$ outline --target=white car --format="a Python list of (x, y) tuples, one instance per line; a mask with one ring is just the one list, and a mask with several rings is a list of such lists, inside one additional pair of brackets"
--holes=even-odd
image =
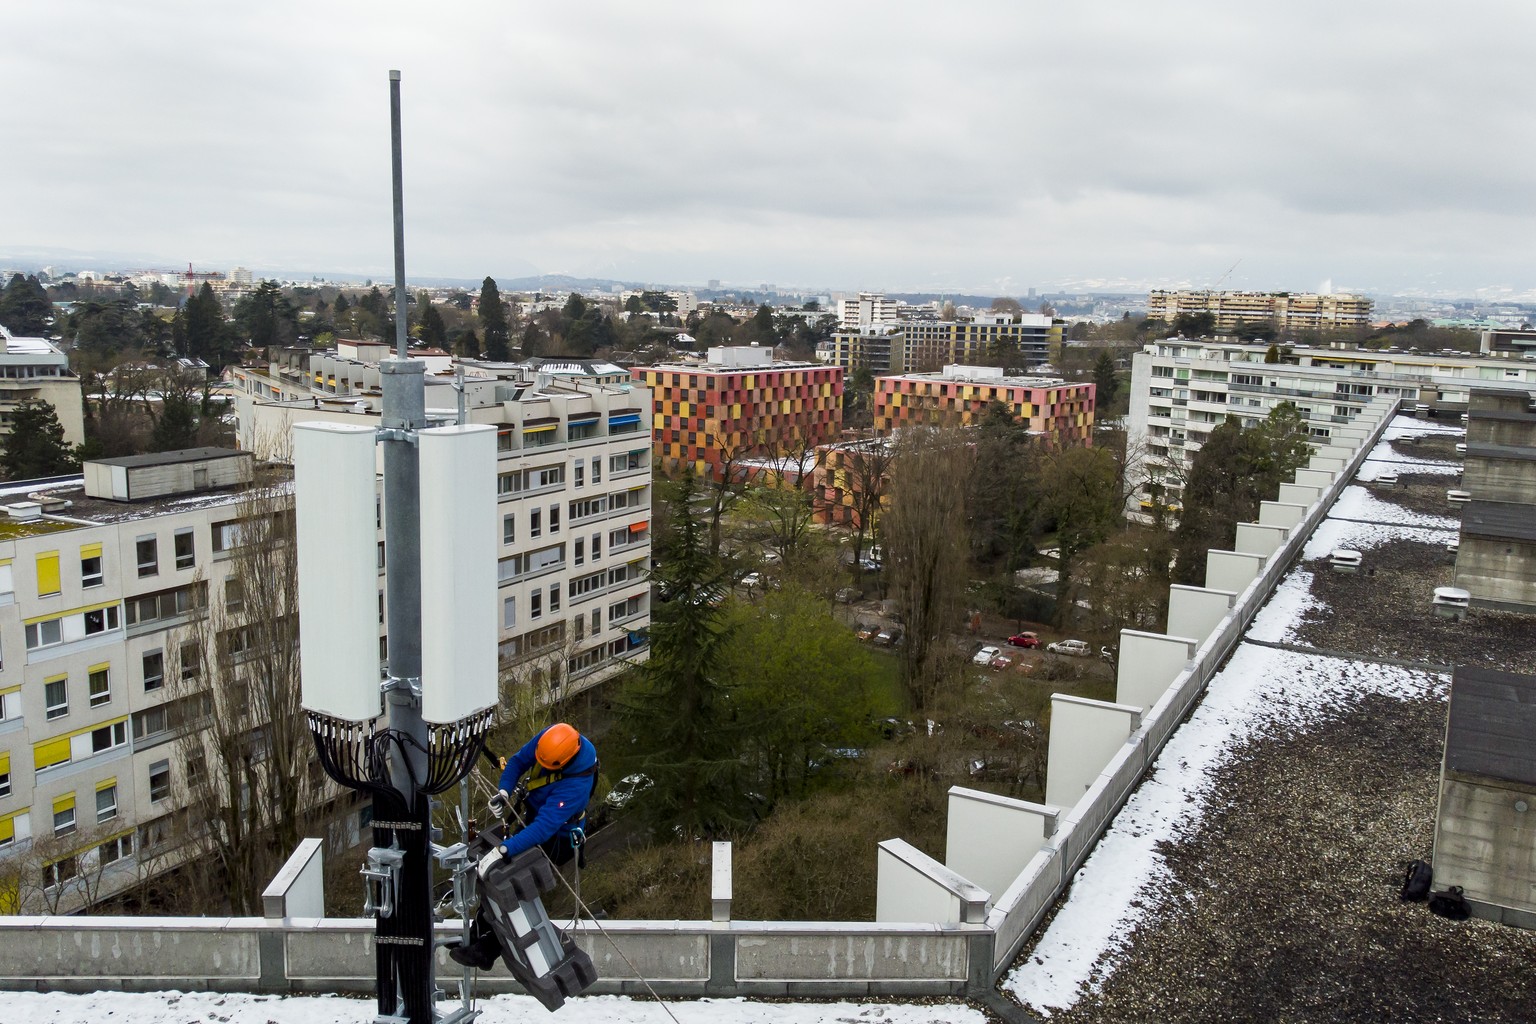
[(763, 582), (763, 578), (759, 572), (750, 572), (741, 579), (741, 586), (750, 589), (756, 588), (761, 586)]
[(1085, 657), (1091, 655), (1091, 649), (1085, 641), (1073, 639), (1069, 639), (1049, 644), (1047, 648), (1048, 653), (1080, 657)]
[(983, 646), (973, 657), (973, 663), (982, 666), (989, 666), (994, 658), (1001, 653), (1000, 648), (993, 646)]

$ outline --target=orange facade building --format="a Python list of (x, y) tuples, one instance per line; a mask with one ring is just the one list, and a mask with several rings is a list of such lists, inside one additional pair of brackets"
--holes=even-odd
[(884, 434), (908, 425), (965, 426), (979, 422), (990, 403), (999, 402), (1032, 431), (1055, 445), (1091, 444), (1094, 421), (1095, 385), (1042, 377), (1006, 376), (1000, 368), (951, 365), (936, 373), (914, 373), (876, 378), (873, 400), (874, 430)]
[(652, 439), (655, 458), (667, 473), (688, 468), (717, 478), (727, 464), (802, 452), (839, 438), (842, 422), (843, 368), (815, 363), (774, 362), (771, 349), (752, 346), (711, 348), (706, 362), (671, 363), (631, 369), (633, 378), (651, 388), (653, 396)]

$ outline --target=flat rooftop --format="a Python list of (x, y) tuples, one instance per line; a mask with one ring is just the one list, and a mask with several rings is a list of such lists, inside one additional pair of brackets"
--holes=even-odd
[[(1043, 1020), (1054, 1022), (1183, 1022), (1530, 1021), (1536, 1004), (1536, 933), (1477, 920), (1453, 923), (1398, 898), (1404, 864), (1431, 854), (1452, 671), (1536, 672), (1536, 617), (1476, 610), (1461, 624), (1434, 617), (1432, 588), (1450, 584), (1454, 569), (1444, 549), (1459, 525), (1443, 494), (1459, 470), (1460, 428), (1398, 416), (1317, 530), (1206, 692), (1082, 868), (1048, 924), (1022, 953), (1002, 987)], [(1328, 556), (1336, 547), (1359, 550), (1364, 562), (1355, 574), (1333, 573)], [(1390, 469), (1400, 485), (1372, 483)]]

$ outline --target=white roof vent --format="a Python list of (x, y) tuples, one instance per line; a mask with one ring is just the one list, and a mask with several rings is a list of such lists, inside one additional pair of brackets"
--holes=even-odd
[(6, 510), (10, 517), (16, 521), (27, 522), (39, 520), (42, 515), (42, 507), (41, 503), (33, 501), (16, 502), (6, 506)]
[(1398, 483), (1399, 479), (1398, 473), (1392, 470), (1388, 470), (1381, 473), (1375, 478), (1375, 482), (1380, 485), (1389, 487), (1394, 486)]
[(1356, 573), (1364, 560), (1360, 551), (1349, 549), (1335, 549), (1330, 556), (1330, 563), (1334, 572), (1345, 573)]
[(1454, 509), (1468, 503), (1472, 500), (1472, 495), (1470, 491), (1453, 489), (1447, 491), (1447, 501)]
[(1470, 592), (1462, 588), (1450, 587), (1439, 587), (1434, 589), (1432, 603), (1435, 614), (1444, 619), (1460, 621), (1465, 619), (1470, 605)]

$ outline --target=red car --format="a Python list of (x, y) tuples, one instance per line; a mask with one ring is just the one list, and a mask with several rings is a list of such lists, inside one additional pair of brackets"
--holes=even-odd
[(1038, 647), (1040, 642), (1037, 635), (1032, 632), (1023, 632), (1008, 637), (1006, 642), (1012, 646), (1023, 648), (1033, 648)]

